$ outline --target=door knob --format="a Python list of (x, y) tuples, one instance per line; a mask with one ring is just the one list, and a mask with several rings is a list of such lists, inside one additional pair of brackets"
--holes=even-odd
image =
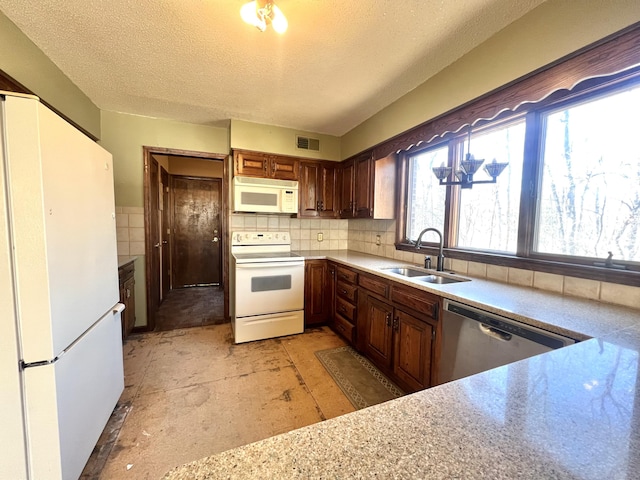
[(220, 240), (219, 239), (218, 237), (214, 237), (211, 241), (214, 243), (216, 243)]
[(159, 248), (160, 247), (160, 243), (156, 243), (154, 246), (155, 248)]

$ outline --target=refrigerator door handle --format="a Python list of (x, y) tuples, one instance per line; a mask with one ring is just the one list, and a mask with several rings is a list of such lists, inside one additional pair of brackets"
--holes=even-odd
[(125, 309), (125, 305), (121, 303), (117, 303), (113, 308), (112, 312), (114, 315), (120, 313), (122, 313)]

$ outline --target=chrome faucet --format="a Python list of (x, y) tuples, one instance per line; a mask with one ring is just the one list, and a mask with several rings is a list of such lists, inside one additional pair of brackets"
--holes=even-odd
[(434, 228), (426, 228), (420, 233), (416, 242), (416, 250), (419, 250), (421, 247), (421, 243), (423, 235), (427, 232), (432, 231), (438, 234), (439, 238), (439, 253), (437, 257), (437, 264), (436, 271), (443, 271), (444, 267), (443, 241), (443, 235), (438, 229)]

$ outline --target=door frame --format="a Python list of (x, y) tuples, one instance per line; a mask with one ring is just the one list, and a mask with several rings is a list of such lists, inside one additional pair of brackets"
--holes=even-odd
[(153, 155), (163, 155), (189, 157), (203, 160), (222, 161), (223, 167), (221, 198), (221, 208), (222, 216), (221, 220), (222, 276), (224, 295), (224, 315), (225, 321), (229, 321), (229, 254), (227, 246), (229, 241), (228, 221), (229, 211), (228, 199), (229, 195), (229, 155), (158, 147), (143, 146), (143, 166), (144, 225), (145, 231), (145, 284), (147, 319), (147, 325), (138, 329), (144, 331), (154, 331), (157, 312), (150, 309), (151, 287), (159, 288), (159, 278), (154, 285), (151, 280), (151, 254), (154, 247), (150, 238), (151, 205), (150, 176), (149, 165)]

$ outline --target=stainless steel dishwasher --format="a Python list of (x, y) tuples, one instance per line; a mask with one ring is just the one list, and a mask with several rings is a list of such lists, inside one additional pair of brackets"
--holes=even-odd
[(442, 340), (437, 382), (440, 384), (465, 377), (575, 343), (575, 340), (528, 325), (460, 303), (445, 299), (442, 323)]

